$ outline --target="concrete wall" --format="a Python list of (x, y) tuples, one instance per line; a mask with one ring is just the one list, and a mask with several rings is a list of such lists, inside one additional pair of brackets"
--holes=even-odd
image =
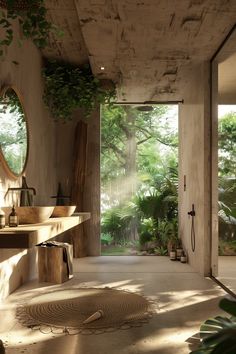
[[(186, 83), (183, 89), (183, 94), (184, 104), (180, 104), (179, 125), (180, 142), (179, 149), (179, 210), (180, 236), (187, 252), (190, 265), (197, 271), (204, 275), (210, 275), (210, 190), (210, 111), (209, 113), (210, 101), (209, 72), (210, 68), (208, 63), (202, 63), (190, 67), (186, 72)], [(191, 248), (191, 219), (187, 214), (191, 209), (193, 203), (196, 211), (195, 223), (196, 248), (194, 253)], [(184, 176), (186, 176), (186, 190), (184, 190)]]
[(218, 204), (218, 167), (218, 102), (219, 98), (218, 89), (218, 65), (217, 61), (213, 61), (211, 69), (212, 71), (212, 88), (211, 93), (212, 97), (211, 102), (212, 105), (211, 110), (211, 115), (212, 123), (211, 121), (212, 129), (212, 138), (211, 145), (212, 143), (211, 154), (211, 181), (212, 179), (211, 188), (211, 195), (212, 199), (211, 206), (211, 214), (212, 218), (211, 223), (211, 261), (212, 275), (217, 277), (218, 273), (218, 256), (219, 236), (218, 213), (219, 209)]
[[(29, 149), (28, 162), (26, 167), (25, 174), (28, 185), (36, 188), (35, 205), (48, 205), (52, 204), (51, 195), (56, 193), (57, 184), (56, 167), (56, 150), (55, 125), (43, 103), (42, 99), (43, 89), (43, 83), (41, 73), (42, 59), (40, 53), (30, 41), (23, 41), (23, 47), (20, 48), (17, 43), (7, 49), (5, 61), (0, 62), (0, 83), (1, 87), (5, 85), (12, 85), (16, 87), (22, 97), (27, 119), (29, 131)], [(4, 297), (11, 292), (30, 276), (29, 271), (29, 265), (35, 256), (33, 251), (19, 250), (6, 250), (0, 249), (0, 277), (1, 281), (0, 294), (0, 298)], [(12, 203), (12, 196), (9, 195), (8, 199), (4, 199), (5, 191), (10, 187), (21, 185), (21, 178), (14, 179), (10, 177), (3, 168), (1, 161), (0, 163), (0, 205), (7, 205)], [(12, 61), (16, 61), (20, 64), (15, 65)], [(18, 198), (15, 194), (14, 198)], [(29, 256), (32, 252), (32, 257)]]

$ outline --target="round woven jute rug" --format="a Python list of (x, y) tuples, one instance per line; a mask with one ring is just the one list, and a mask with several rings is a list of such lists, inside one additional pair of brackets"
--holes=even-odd
[[(97, 333), (97, 334), (118, 329), (126, 329), (140, 326), (148, 321), (152, 317), (153, 309), (153, 304), (148, 299), (141, 295), (123, 290), (111, 288), (75, 288), (59, 290), (36, 296), (25, 304), (20, 304), (16, 311), (16, 316), (20, 322), (24, 325), (35, 329), (39, 329), (43, 332), (63, 333), (74, 334), (81, 333), (88, 334)], [(89, 324), (84, 322), (91, 316), (96, 316)]]

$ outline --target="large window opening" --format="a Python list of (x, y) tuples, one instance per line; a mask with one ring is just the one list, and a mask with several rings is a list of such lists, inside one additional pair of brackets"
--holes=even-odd
[(236, 293), (236, 224), (236, 122), (236, 75), (233, 69), (236, 59), (235, 47), (236, 41), (236, 32), (234, 27), (229, 34), (216, 53), (212, 61), (212, 163), (212, 244), (212, 273), (223, 286)]
[(155, 105), (151, 106), (117, 105), (112, 108), (104, 105), (101, 109), (101, 236), (102, 255), (168, 255), (168, 248), (178, 241), (178, 224), (177, 220), (178, 200), (177, 190), (178, 178), (178, 105)]
[(219, 192), (218, 196), (219, 200), (219, 278), (225, 285), (230, 287), (234, 291), (236, 291), (236, 273), (234, 265), (235, 265), (236, 247), (236, 105), (219, 105), (218, 108), (218, 178)]

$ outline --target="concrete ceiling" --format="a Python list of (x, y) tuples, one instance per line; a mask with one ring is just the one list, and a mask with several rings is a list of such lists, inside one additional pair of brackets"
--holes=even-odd
[(49, 10), (49, 16), (52, 21), (65, 31), (65, 35), (61, 40), (51, 35), (50, 48), (44, 51), (45, 56), (60, 58), (79, 64), (81, 64), (89, 60), (94, 74), (102, 79), (110, 79), (116, 83), (118, 90), (118, 100), (126, 102), (133, 102), (179, 100), (183, 99), (181, 88), (187, 79), (187, 73), (192, 63), (210, 59), (236, 21), (236, 0), (73, 0), (46, 0), (46, 4)]
[(49, 46), (43, 50), (43, 55), (48, 58), (62, 59), (63, 60), (80, 65), (88, 62), (88, 53), (83, 37), (77, 12), (75, 7), (74, 0), (47, 0), (45, 1), (48, 12), (48, 20), (55, 25), (64, 32), (64, 36), (59, 37), (55, 34), (51, 34), (49, 40)]

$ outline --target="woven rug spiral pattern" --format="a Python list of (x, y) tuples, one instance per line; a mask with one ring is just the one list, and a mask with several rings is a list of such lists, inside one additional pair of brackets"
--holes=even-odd
[[(24, 325), (35, 329), (39, 329), (43, 332), (48, 333), (49, 331), (57, 333), (63, 332), (68, 334), (85, 333), (83, 334), (101, 333), (118, 329), (127, 329), (131, 327), (138, 327), (147, 322), (152, 316), (153, 311), (151, 302), (143, 296), (129, 291), (107, 288), (76, 288), (59, 290), (36, 296), (25, 304), (20, 304), (16, 311), (16, 316), (20, 322)], [(102, 311), (102, 316), (96, 320), (86, 324), (83, 323), (86, 319), (98, 311)]]

